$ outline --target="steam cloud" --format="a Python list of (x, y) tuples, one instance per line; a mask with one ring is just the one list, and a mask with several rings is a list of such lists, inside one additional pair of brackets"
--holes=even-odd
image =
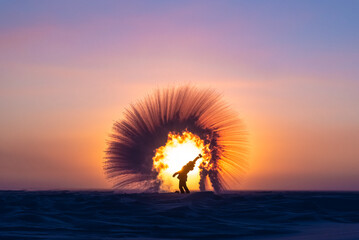
[(153, 94), (134, 104), (125, 110), (123, 119), (115, 122), (106, 153), (104, 168), (107, 175), (114, 183), (114, 188), (125, 189), (136, 189), (146, 191), (158, 191), (162, 182), (157, 179), (158, 172), (153, 169), (153, 162), (154, 150), (166, 144), (169, 132), (175, 132), (180, 133), (186, 130), (200, 137), (206, 144), (210, 143), (211, 155), (211, 169), (200, 168), (200, 180), (199, 184), (201, 192), (206, 189), (206, 178), (208, 177), (214, 190), (218, 192), (228, 188), (228, 180), (239, 181), (238, 177), (245, 172), (247, 165), (246, 159), (247, 149), (246, 131), (241, 121), (238, 117), (222, 99), (220, 95), (211, 89), (199, 89), (189, 86), (157, 89)]

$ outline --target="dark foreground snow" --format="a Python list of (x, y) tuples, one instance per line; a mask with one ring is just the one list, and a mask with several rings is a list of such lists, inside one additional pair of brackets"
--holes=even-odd
[(253, 192), (247, 191), (216, 195), (211, 192), (195, 193), (184, 195), (168, 193), (154, 194), (119, 194), (112, 192), (56, 191), (29, 192), (25, 191), (0, 191), (0, 239), (150, 239), (194, 239), (198, 238), (209, 239), (287, 239), (292, 240), (307, 239), (350, 240), (359, 239), (359, 192)]

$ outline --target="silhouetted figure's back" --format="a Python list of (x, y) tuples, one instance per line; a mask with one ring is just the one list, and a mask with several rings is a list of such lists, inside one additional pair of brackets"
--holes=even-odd
[(200, 153), (194, 160), (189, 162), (184, 166), (183, 166), (181, 170), (173, 174), (173, 178), (174, 177), (177, 175), (178, 175), (179, 183), (179, 188), (182, 194), (183, 193), (190, 193), (190, 192), (186, 184), (187, 180), (187, 176), (188, 172), (194, 169), (195, 164), (198, 159), (202, 157), (202, 156)]

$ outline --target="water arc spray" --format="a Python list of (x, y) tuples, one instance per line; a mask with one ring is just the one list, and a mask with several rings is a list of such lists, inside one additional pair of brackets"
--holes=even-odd
[(227, 181), (237, 181), (247, 168), (247, 155), (248, 149), (246, 129), (236, 113), (222, 99), (221, 95), (211, 89), (200, 89), (190, 86), (181, 86), (155, 90), (154, 93), (131, 105), (124, 112), (124, 117), (118, 121), (114, 123), (113, 130), (109, 140), (105, 158), (104, 169), (109, 179), (113, 181), (115, 189), (136, 189), (142, 191), (159, 191), (163, 182), (159, 177), (159, 171), (154, 166), (153, 158), (157, 149), (166, 144), (169, 134), (178, 134), (189, 132), (199, 137), (210, 150), (210, 160), (204, 164), (200, 164), (200, 174), (199, 187), (201, 191), (206, 190), (206, 177), (210, 180), (213, 189), (218, 192), (229, 188)]

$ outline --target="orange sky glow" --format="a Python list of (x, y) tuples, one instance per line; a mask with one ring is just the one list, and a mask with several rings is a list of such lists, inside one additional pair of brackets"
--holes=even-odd
[[(36, 5), (30, 8), (0, 3), (0, 107), (0, 189), (111, 189), (103, 171), (104, 153), (113, 122), (121, 118), (124, 108), (159, 87), (188, 84), (201, 88), (215, 88), (238, 114), (248, 128), (250, 146), (249, 169), (240, 183), (233, 183), (231, 189), (250, 190), (359, 190), (359, 109), (359, 72), (355, 63), (359, 62), (359, 36), (352, 33), (359, 21), (349, 22), (346, 7), (330, 9), (337, 12), (337, 20), (331, 29), (322, 23), (334, 16), (318, 6), (314, 6), (314, 12), (297, 9), (294, 3), (288, 3), (287, 13), (280, 13), (276, 7), (258, 8), (259, 14), (251, 13), (252, 5), (239, 6), (216, 2), (206, 5), (187, 2), (180, 6), (170, 2), (160, 6), (155, 4), (149, 8), (128, 3), (116, 3), (112, 6), (99, 7), (92, 3), (80, 11), (71, 11), (67, 3), (57, 8), (50, 2), (42, 8)], [(74, 9), (82, 8), (74, 2)]]

